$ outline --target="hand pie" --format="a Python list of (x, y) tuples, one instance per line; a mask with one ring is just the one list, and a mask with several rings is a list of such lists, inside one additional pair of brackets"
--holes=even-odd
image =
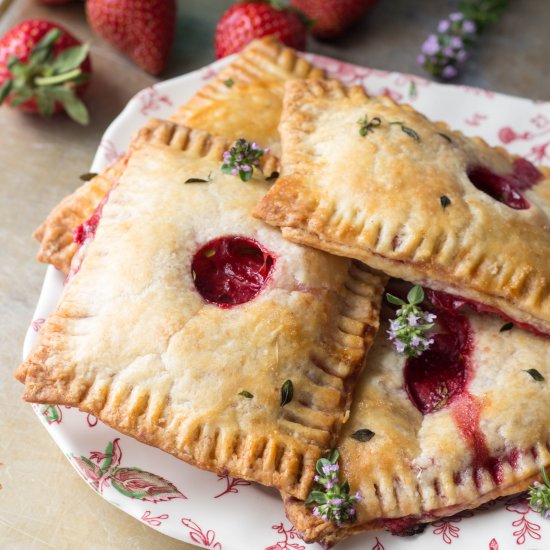
[(440, 124), (431, 122), (408, 106), (399, 106), (386, 97), (368, 99), (360, 88), (344, 88), (338, 81), (297, 80), (288, 82), (280, 128), (283, 148), (283, 174), (258, 206), (256, 214), (269, 223), (282, 227), (284, 237), (340, 255), (355, 258), (390, 275), (456, 295), (483, 311), (494, 312), (536, 333), (550, 334), (550, 170), (540, 171), (524, 159), (511, 157), (502, 149), (490, 147), (480, 138), (471, 139)]
[[(264, 147), (270, 147), (273, 153), (277, 154), (280, 148), (277, 128), (281, 114), (284, 83), (288, 79), (302, 77), (323, 77), (323, 71), (313, 66), (297, 54), (295, 50), (286, 47), (271, 36), (253, 42), (239, 54), (235, 60), (208, 83), (171, 117), (174, 122), (222, 136), (231, 141), (243, 137), (250, 141), (255, 141)], [(73, 230), (90, 217), (108, 189), (108, 184), (124, 167), (125, 157), (107, 169), (108, 173), (99, 176), (86, 183), (56, 206), (34, 234), (41, 244), (37, 259), (42, 262), (49, 263), (67, 274), (76, 246), (72, 238)]]
[[(340, 426), (347, 417), (351, 391), (377, 327), (384, 279), (355, 262), (285, 241), (278, 231), (251, 217), (251, 211), (269, 185), (261, 173), (246, 183), (219, 170), (227, 141), (170, 122), (152, 121), (137, 137), (122, 174), (86, 232), (84, 253), (75, 255), (69, 281), (56, 311), (45, 321), (35, 348), (16, 374), (26, 387), (25, 400), (73, 406), (93, 414), (116, 429), (173, 454), (198, 467), (275, 486), (301, 499), (307, 496), (317, 458), (333, 445)], [(265, 155), (263, 170), (267, 173), (277, 168), (275, 158)]]
[[(550, 408), (550, 342), (517, 328), (502, 332), (503, 322), (495, 315), (481, 315), (466, 308), (458, 312), (441, 307), (445, 297), (431, 292), (432, 300), (440, 306), (430, 307), (437, 315), (438, 331), (431, 349), (411, 360), (397, 355), (387, 337), (387, 318), (395, 315), (389, 308), (384, 308), (380, 329), (355, 392), (350, 418), (343, 428), (337, 446), (340, 452), (343, 477), (349, 481), (352, 495), (357, 489), (365, 499), (356, 504), (357, 521), (340, 526), (314, 517), (311, 508), (293, 498), (286, 498), (287, 514), (306, 541), (319, 540), (328, 545), (365, 530), (385, 528), (397, 534), (411, 533), (418, 524), (476, 507), (497, 497), (523, 491), (540, 475), (541, 467), (550, 465), (550, 424), (547, 419)], [(368, 441), (359, 441), (351, 435), (366, 428), (376, 434)], [(545, 378), (541, 382), (532, 376), (534, 368)]]
[(272, 153), (280, 154), (280, 140), (278, 131), (283, 99), (285, 81), (296, 78), (323, 78), (324, 71), (312, 65), (298, 54), (294, 49), (286, 47), (273, 36), (268, 36), (254, 41), (229, 65), (220, 71), (218, 75), (198, 92), (170, 118), (176, 122), (214, 134), (223, 136), (231, 141), (244, 137), (248, 140), (270, 148)]

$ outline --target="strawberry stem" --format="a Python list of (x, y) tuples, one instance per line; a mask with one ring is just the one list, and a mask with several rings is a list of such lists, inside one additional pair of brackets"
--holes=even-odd
[(82, 74), (82, 69), (75, 69), (62, 74), (45, 77), (35, 77), (34, 84), (38, 86), (47, 86), (54, 85), (66, 82), (75, 78)]

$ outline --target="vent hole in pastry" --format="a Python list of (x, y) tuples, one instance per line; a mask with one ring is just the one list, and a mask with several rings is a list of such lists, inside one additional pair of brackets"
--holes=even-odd
[(192, 275), (196, 289), (207, 302), (226, 308), (245, 303), (256, 297), (264, 287), (270, 276), (275, 263), (275, 255), (269, 252), (254, 240), (248, 238), (236, 236), (226, 236), (209, 241), (195, 253), (192, 263)]
[(476, 188), (509, 207), (517, 210), (528, 209), (530, 205), (521, 192), (532, 187), (544, 177), (531, 162), (522, 158), (514, 160), (513, 171), (511, 174), (501, 175), (497, 174), (488, 168), (480, 165), (471, 166), (467, 171), (468, 178)]
[(472, 344), (470, 324), (465, 316), (458, 314), (452, 314), (436, 309), (437, 321), (437, 334), (434, 334), (432, 346), (419, 356), (410, 358), (405, 363), (404, 371), (405, 387), (410, 399), (420, 412), (427, 414), (438, 411), (446, 407), (464, 393), (469, 377), (469, 360)]

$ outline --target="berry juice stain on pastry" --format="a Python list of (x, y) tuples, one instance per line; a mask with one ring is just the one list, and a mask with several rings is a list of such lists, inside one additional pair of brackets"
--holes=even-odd
[[(450, 406), (452, 416), (462, 438), (467, 442), (472, 454), (472, 468), (474, 472), (474, 482), (478, 488), (482, 485), (482, 470), (487, 470), (497, 485), (503, 482), (502, 460), (491, 455), (485, 436), (480, 429), (480, 417), (482, 409), (482, 402), (468, 391), (468, 386), (473, 376), (473, 366), (471, 360), (474, 345), (472, 332), (468, 318), (449, 306), (452, 297), (429, 290), (428, 296), (432, 299), (433, 310), (437, 317), (437, 332), (430, 347), (417, 357), (409, 357), (405, 363), (404, 372), (405, 387), (411, 401), (422, 414), (426, 415)], [(438, 308), (442, 304), (446, 304), (445, 310)]]
[(227, 236), (212, 240), (203, 245), (194, 255), (192, 263), (192, 274), (196, 289), (206, 301), (217, 305), (223, 308), (227, 308), (250, 301), (258, 295), (264, 287), (270, 275), (275, 263), (275, 256), (266, 250), (258, 243), (251, 239), (237, 236)]
[(505, 175), (499, 175), (484, 166), (473, 166), (468, 171), (468, 177), (474, 186), (490, 196), (494, 199), (516, 210), (528, 209), (530, 205), (520, 192), (531, 188), (543, 178), (542, 174), (526, 159), (519, 158), (514, 161), (513, 166), (513, 173)]

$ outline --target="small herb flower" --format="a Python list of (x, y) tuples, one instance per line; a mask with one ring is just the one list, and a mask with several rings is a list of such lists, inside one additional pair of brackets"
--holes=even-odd
[(544, 483), (542, 483), (535, 481), (533, 486), (529, 488), (529, 503), (532, 509), (540, 513), (546, 519), (550, 519), (550, 480), (543, 466), (542, 471), (542, 475)]
[(249, 142), (241, 137), (230, 150), (225, 152), (223, 156), (224, 161), (221, 168), (223, 173), (239, 176), (241, 180), (245, 182), (250, 180), (253, 174), (254, 167), (260, 169), (260, 164), (259, 160), (263, 154), (268, 153), (269, 149), (264, 149), (254, 142)]
[(394, 344), (396, 351), (409, 357), (417, 357), (423, 352), (428, 349), (433, 342), (433, 338), (428, 338), (427, 331), (433, 328), (436, 315), (422, 311), (418, 305), (424, 300), (424, 293), (423, 288), (417, 285), (410, 290), (407, 296), (408, 303), (399, 298), (388, 293), (387, 298), (388, 302), (401, 306), (397, 311), (397, 315), (396, 319), (390, 321), (389, 338)]
[(345, 522), (349, 522), (355, 520), (355, 503), (363, 499), (358, 491), (354, 496), (349, 494), (350, 489), (347, 481), (340, 483), (339, 476), (339, 467), (338, 463), (339, 453), (335, 449), (329, 458), (322, 458), (318, 460), (316, 466), (317, 474), (314, 478), (317, 484), (316, 488), (312, 490), (306, 502), (306, 505), (317, 504), (313, 509), (313, 515), (327, 521), (334, 521), (339, 527)]
[(426, 71), (435, 77), (449, 80), (454, 78), (458, 75), (474, 46), (478, 36), (486, 24), (496, 20), (503, 12), (506, 6), (507, 0), (462, 0), (460, 4), (460, 12), (451, 13), (446, 19), (439, 21), (436, 33), (430, 34), (423, 44), (421, 52), (417, 59), (418, 63), (423, 66)]

